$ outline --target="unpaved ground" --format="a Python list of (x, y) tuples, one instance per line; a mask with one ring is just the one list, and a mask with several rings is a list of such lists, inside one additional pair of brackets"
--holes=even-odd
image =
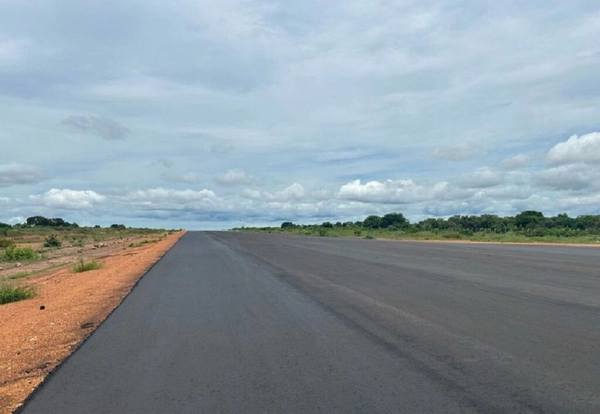
[[(43, 251), (42, 259), (30, 262), (14, 263), (0, 262), (0, 281), (10, 279), (10, 277), (20, 273), (26, 273), (31, 277), (43, 275), (53, 271), (58, 267), (76, 263), (82, 256), (87, 260), (106, 257), (129, 246), (138, 244), (142, 242), (154, 242), (163, 238), (167, 233), (158, 232), (153, 234), (146, 234), (121, 238), (116, 235), (101, 242), (93, 242), (89, 241), (79, 247), (66, 245), (59, 249), (43, 249), (43, 243), (39, 242), (27, 243), (28, 244), (19, 243), (20, 246), (27, 246), (39, 251)], [(29, 236), (29, 238), (34, 238), (39, 239), (39, 236)], [(21, 238), (26, 240), (26, 237)]]
[(20, 406), (24, 400), (60, 362), (64, 360), (108, 315), (124, 298), (143, 274), (168, 250), (172, 247), (184, 233), (179, 231), (155, 243), (126, 248), (121, 244), (97, 248), (94, 254), (102, 264), (102, 269), (81, 273), (72, 273), (71, 266), (40, 276), (24, 280), (21, 284), (37, 286), (38, 295), (32, 299), (0, 306), (0, 414), (10, 413)]

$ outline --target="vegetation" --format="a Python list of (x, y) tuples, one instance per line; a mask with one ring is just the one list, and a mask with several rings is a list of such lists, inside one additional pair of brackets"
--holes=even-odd
[(39, 257), (38, 253), (30, 247), (19, 247), (12, 245), (5, 249), (5, 250), (0, 256), (0, 261), (12, 262), (29, 261), (35, 260)]
[(520, 213), (513, 217), (503, 217), (487, 214), (479, 216), (453, 216), (449, 218), (431, 218), (412, 224), (400, 213), (390, 213), (383, 216), (371, 215), (362, 221), (327, 223), (308, 225), (298, 225), (288, 221), (282, 223), (280, 227), (244, 228), (235, 230), (287, 233), (334, 237), (353, 237), (428, 240), (459, 240), (513, 242), (557, 242), (580, 243), (600, 243), (600, 215), (584, 215), (573, 218), (564, 213), (553, 217), (547, 217), (541, 212), (528, 210)]
[(62, 245), (61, 241), (58, 238), (56, 234), (50, 234), (49, 236), (45, 238), (44, 243), (44, 247), (51, 248), (60, 248)]
[(95, 261), (85, 262), (82, 258), (77, 265), (73, 268), (73, 272), (75, 273), (79, 273), (94, 270), (100, 269), (101, 268), (101, 264), (99, 262)]
[(71, 223), (67, 222), (61, 218), (46, 218), (42, 216), (34, 216), (26, 219), (26, 225), (34, 227), (36, 226), (51, 227), (76, 227), (74, 228), (80, 227), (75, 223)]
[(35, 296), (36, 292), (33, 287), (19, 286), (15, 287), (9, 284), (0, 285), (0, 304), (4, 304), (18, 301), (31, 298)]
[(34, 272), (23, 271), (22, 272), (18, 272), (14, 274), (8, 276), (7, 279), (11, 280), (15, 280), (25, 278), (32, 274)]
[(133, 243), (130, 244), (129, 247), (136, 248), (136, 247), (140, 247), (147, 244), (156, 243), (161, 240), (163, 239), (161, 238), (159, 239), (148, 239)]
[(4, 239), (0, 239), (0, 249), (5, 249), (9, 247), (14, 246), (14, 242), (13, 241), (9, 239), (3, 238)]

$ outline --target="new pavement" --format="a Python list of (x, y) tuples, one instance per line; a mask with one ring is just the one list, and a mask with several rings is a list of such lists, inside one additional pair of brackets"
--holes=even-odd
[(125, 301), (34, 395), (21, 412), (28, 413), (465, 413), (473, 412), (599, 413), (600, 405), (600, 248), (395, 242), (284, 236), (265, 234), (190, 232), (146, 275)]

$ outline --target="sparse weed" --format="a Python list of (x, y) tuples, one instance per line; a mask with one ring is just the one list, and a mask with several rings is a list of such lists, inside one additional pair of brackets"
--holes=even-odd
[(21, 286), (15, 287), (9, 284), (0, 285), (0, 304), (4, 304), (18, 301), (31, 298), (36, 295), (36, 291), (34, 287)]
[(77, 265), (73, 267), (73, 272), (76, 273), (100, 269), (102, 267), (100, 263), (96, 261), (85, 262), (82, 258)]
[(133, 248), (140, 247), (146, 244), (156, 243), (163, 239), (154, 239), (150, 240), (143, 240), (139, 242), (132, 243), (128, 246)]
[(8, 276), (7, 279), (11, 280), (15, 280), (25, 278), (32, 274), (32, 272), (24, 271), (22, 271)]

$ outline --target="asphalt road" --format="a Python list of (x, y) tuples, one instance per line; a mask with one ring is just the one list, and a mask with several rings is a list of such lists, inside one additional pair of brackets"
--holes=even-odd
[(299, 237), (258, 234), (189, 232), (145, 277), (123, 303), (77, 352), (67, 360), (25, 406), (24, 413), (376, 413), (533, 412), (556, 413), (600, 413), (600, 248), (422, 243)]

